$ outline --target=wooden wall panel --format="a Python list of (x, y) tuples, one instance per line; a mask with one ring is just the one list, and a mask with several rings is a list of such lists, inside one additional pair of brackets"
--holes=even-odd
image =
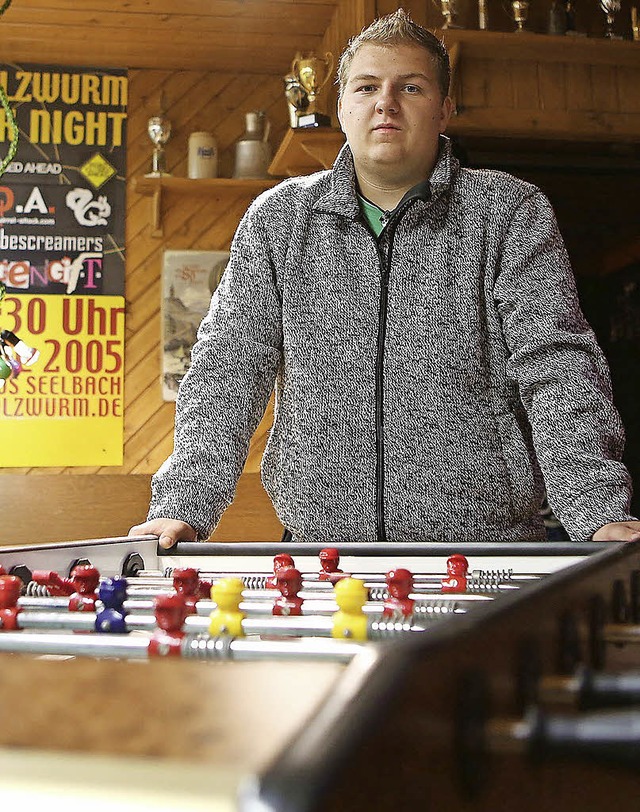
[(449, 134), (462, 137), (482, 137), (493, 136), (593, 142), (620, 141), (637, 142), (640, 124), (632, 83), (640, 81), (640, 61), (638, 48), (631, 42), (606, 42), (593, 39), (552, 37), (484, 32), (480, 37), (476, 32), (461, 30), (443, 31), (444, 40), (450, 50), (459, 47), (459, 60), (453, 89), (457, 110), (449, 125)]
[(11, 4), (2, 18), (2, 49), (15, 61), (97, 66), (186, 70), (206, 70), (220, 72), (282, 74), (290, 63), (292, 48), (314, 49), (318, 47), (339, 0), (187, 0), (177, 3), (172, 0), (93, 0), (84, 3), (74, 0), (22, 0)]

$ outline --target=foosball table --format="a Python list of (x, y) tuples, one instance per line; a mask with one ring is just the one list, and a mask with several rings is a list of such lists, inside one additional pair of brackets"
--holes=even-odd
[(154, 810), (369, 810), (373, 809), (600, 810), (613, 802), (620, 810), (637, 810), (640, 751), (640, 674), (635, 644), (640, 638), (640, 545), (555, 542), (543, 544), (458, 544), (454, 551), (441, 544), (343, 544), (337, 550), (312, 544), (243, 544), (181, 543), (169, 551), (158, 549), (155, 538), (141, 536), (0, 549), (0, 684), (4, 707), (0, 729), (0, 797), (30, 807), (56, 799), (88, 801), (93, 809)]

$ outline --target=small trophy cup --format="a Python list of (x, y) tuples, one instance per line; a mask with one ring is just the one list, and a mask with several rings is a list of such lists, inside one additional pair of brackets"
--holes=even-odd
[(441, 27), (443, 29), (457, 29), (462, 27), (456, 24), (457, 10), (457, 0), (440, 0), (440, 10), (445, 19)]
[(567, 19), (566, 33), (570, 35), (576, 35), (576, 0), (566, 0), (565, 6), (566, 8), (566, 21)]
[(305, 56), (297, 53), (292, 63), (291, 74), (298, 79), (299, 83), (307, 95), (308, 106), (305, 111), (297, 116), (297, 127), (305, 127), (330, 126), (330, 117), (324, 113), (317, 111), (317, 96), (332, 76), (334, 64), (333, 55), (328, 51), (324, 57), (318, 57), (312, 52)]
[(285, 95), (288, 104), (290, 124), (290, 128), (297, 128), (299, 117), (305, 113), (309, 105), (308, 93), (302, 85), (298, 77), (294, 73), (290, 73), (283, 78), (285, 90)]
[(613, 27), (616, 13), (620, 11), (621, 7), (621, 3), (620, 0), (600, 0), (600, 6), (606, 17), (606, 23), (605, 38), (614, 39), (618, 39), (621, 38), (614, 34)]
[(165, 177), (171, 175), (166, 170), (164, 146), (169, 139), (171, 132), (171, 122), (162, 116), (154, 116), (149, 119), (147, 131), (150, 138), (154, 145), (152, 160), (152, 171), (146, 174), (145, 177)]
[(512, 0), (511, 4), (513, 11), (514, 20), (517, 26), (515, 33), (522, 33), (526, 31), (525, 26), (528, 16), (529, 4), (529, 0)]
[(488, 11), (488, 4), (487, 0), (478, 0), (478, 26), (479, 30), (488, 30), (489, 26)]

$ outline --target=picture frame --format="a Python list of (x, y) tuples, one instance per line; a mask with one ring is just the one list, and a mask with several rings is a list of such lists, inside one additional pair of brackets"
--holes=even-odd
[(180, 382), (189, 368), (191, 359), (191, 349), (196, 340), (198, 327), (209, 308), (211, 297), (215, 291), (225, 270), (230, 255), (228, 251), (167, 250), (163, 253), (162, 276), (162, 347), (161, 382), (163, 400), (175, 402)]

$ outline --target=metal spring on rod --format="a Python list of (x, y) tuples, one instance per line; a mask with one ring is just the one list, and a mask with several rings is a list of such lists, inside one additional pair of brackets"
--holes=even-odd
[(223, 636), (209, 637), (201, 635), (186, 635), (181, 644), (182, 658), (202, 660), (230, 660), (234, 658), (231, 649), (231, 643), (234, 638), (227, 636)]
[(27, 585), (24, 594), (28, 597), (50, 597), (50, 592), (48, 588), (44, 585), (39, 584), (35, 581), (30, 581)]
[[(241, 577), (244, 585), (246, 589), (267, 589), (267, 580), (269, 576), (263, 575), (247, 575)], [(277, 594), (277, 589), (274, 593)]]
[(369, 640), (374, 641), (390, 639), (396, 639), (400, 637), (412, 635), (425, 630), (421, 627), (415, 625), (413, 616), (399, 620), (378, 618), (369, 620), (367, 634)]
[(469, 579), (467, 582), (467, 592), (485, 592), (500, 591), (500, 580), (488, 580), (484, 579)]
[(454, 614), (459, 608), (458, 602), (444, 601), (439, 601), (435, 600), (427, 602), (415, 602), (413, 616), (416, 620), (435, 619), (439, 619)]
[(483, 580), (510, 581), (513, 577), (513, 569), (497, 569), (495, 570), (477, 570), (473, 572), (472, 578), (475, 580)]
[(388, 589), (385, 587), (381, 587), (375, 586), (369, 588), (369, 599), (373, 601), (381, 601), (386, 600), (389, 596)]

